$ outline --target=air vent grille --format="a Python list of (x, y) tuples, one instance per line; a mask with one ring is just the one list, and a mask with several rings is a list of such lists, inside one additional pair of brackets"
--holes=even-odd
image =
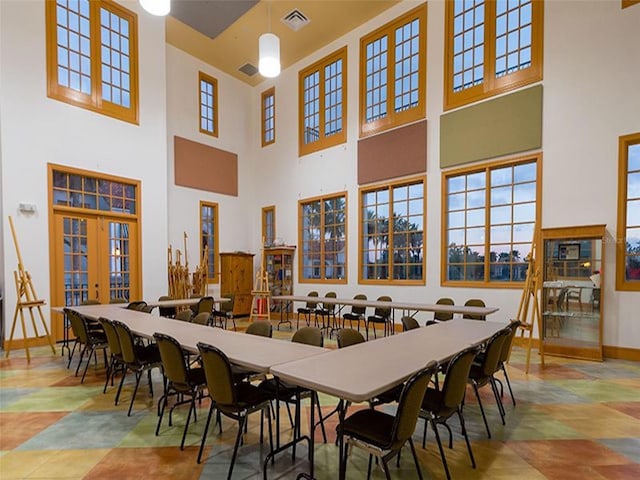
[(240, 70), (239, 71), (251, 77), (255, 75), (258, 71), (258, 69), (253, 65), (249, 63), (247, 63), (238, 69)]
[(307, 16), (298, 9), (294, 9), (283, 17), (281, 20), (281, 22), (288, 26), (294, 31), (298, 31), (309, 23), (310, 21)]

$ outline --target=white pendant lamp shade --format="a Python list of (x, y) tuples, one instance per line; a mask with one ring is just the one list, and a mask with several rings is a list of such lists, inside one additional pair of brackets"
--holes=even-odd
[(171, 0), (140, 0), (141, 6), (149, 13), (153, 15), (160, 16), (165, 16), (169, 14), (170, 8)]
[(278, 37), (272, 33), (264, 33), (259, 38), (259, 73), (263, 76), (269, 78), (277, 77), (280, 73), (280, 42)]

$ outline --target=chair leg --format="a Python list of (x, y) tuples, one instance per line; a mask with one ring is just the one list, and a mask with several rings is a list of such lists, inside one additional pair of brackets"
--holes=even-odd
[(200, 464), (203, 451), (207, 436), (208, 430), (213, 412), (215, 408), (215, 405), (212, 400), (209, 411), (202, 436), (201, 444), (199, 450), (197, 458), (197, 463)]
[(164, 394), (161, 400), (161, 403), (158, 420), (155, 433), (155, 436), (158, 436), (162, 421), (164, 413), (165, 410), (168, 402), (168, 394)]
[(476, 465), (468, 435), (465, 424), (463, 416), (459, 407), (457, 411), (458, 416), (461, 426), (463, 436), (464, 436), (472, 466), (475, 470)]
[(505, 425), (505, 412), (496, 384), (496, 383), (492, 376), (489, 380), (493, 391), (501, 418), (502, 424)]
[(77, 338), (74, 342), (72, 349), (69, 354), (67, 369), (71, 368), (70, 367), (70, 364), (72, 360), (73, 356), (75, 352), (76, 346), (78, 345), (78, 341)]
[(125, 380), (128, 369), (128, 368), (125, 364), (125, 366), (119, 386), (116, 395), (115, 400), (115, 404), (117, 407), (122, 387), (123, 385)]
[[(312, 395), (315, 395), (315, 399), (318, 411), (319, 421), (320, 424), (323, 437), (324, 443), (327, 443), (327, 440), (325, 427), (320, 405), (319, 398), (316, 392), (313, 392)], [(312, 430), (314, 430), (316, 425), (312, 425)]]
[(243, 436), (244, 426), (246, 423), (246, 415), (241, 415), (239, 419), (238, 432), (237, 434), (233, 452), (231, 462), (229, 469), (227, 480), (231, 480), (232, 474), (233, 469), (237, 455), (238, 447), (239, 449), (240, 442)]
[(112, 356), (107, 367), (105, 384), (103, 390), (103, 394), (106, 394), (106, 390), (110, 379), (114, 375), (115, 361), (115, 357)]
[[(408, 441), (410, 446), (417, 472), (420, 480), (423, 480), (423, 477), (421, 471), (415, 448), (413, 441), (411, 437), (409, 437)], [(400, 451), (398, 455), (398, 461), (400, 457)]]
[(486, 417), (482, 403), (480, 397), (477, 385), (475, 381), (472, 384), (475, 395), (478, 402), (487, 433), (489, 439), (490, 437), (491, 439), (491, 434)]
[(452, 479), (451, 478), (447, 463), (446, 458), (437, 427), (435, 422), (431, 417), (429, 420), (431, 424), (434, 431), (437, 443), (441, 456), (447, 479), (448, 480)]
[(192, 412), (195, 412), (195, 408), (196, 392), (192, 392), (192, 401), (191, 399), (189, 410), (184, 429), (181, 442), (180, 449), (184, 451), (184, 445), (191, 417)]
[(90, 361), (92, 356), (97, 356), (96, 354), (94, 345), (91, 345), (88, 356), (87, 361), (87, 362), (83, 371), (83, 374), (81, 378), (81, 384), (83, 383), (87, 372)]
[(128, 412), (127, 416), (130, 416), (132, 410), (139, 385), (142, 374), (142, 372), (136, 372), (136, 383), (134, 387), (134, 390), (132, 395)]
[(86, 345), (83, 345), (83, 347), (80, 354), (80, 358), (74, 375), (77, 376), (82, 362), (84, 357), (84, 355), (87, 349)]
[(429, 421), (427, 418), (425, 418), (423, 435), (422, 448), (425, 449), (426, 447), (427, 429)]
[(502, 370), (508, 387), (511, 397), (513, 406), (516, 406), (516, 403), (510, 383), (509, 376), (508, 376), (506, 368), (504, 364), (502, 364)]
[(371, 475), (372, 462), (373, 456), (374, 455), (370, 454), (369, 457), (367, 475), (367, 480), (369, 480)]
[(391, 478), (387, 463), (388, 462), (384, 459), (382, 459), (383, 471), (384, 469), (385, 475), (387, 480), (391, 480)]

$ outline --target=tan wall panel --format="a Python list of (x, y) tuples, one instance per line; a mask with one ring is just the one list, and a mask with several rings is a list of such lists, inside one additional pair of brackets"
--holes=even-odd
[(445, 168), (472, 162), (516, 153), (541, 148), (542, 144), (542, 86), (538, 85), (530, 88), (446, 114), (441, 116), (440, 135), (440, 167)]
[(394, 178), (426, 172), (427, 150), (427, 121), (426, 120), (370, 137), (364, 138), (358, 141), (358, 184), (364, 184), (386, 180)]
[(230, 152), (179, 137), (174, 135), (174, 148), (175, 184), (181, 186), (234, 196), (238, 196), (238, 159), (237, 154)]

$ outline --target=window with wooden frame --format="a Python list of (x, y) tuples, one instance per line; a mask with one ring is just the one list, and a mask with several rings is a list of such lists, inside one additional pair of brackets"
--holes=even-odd
[(218, 204), (201, 201), (200, 204), (200, 255), (201, 259), (206, 258), (208, 263), (207, 270), (207, 281), (210, 283), (218, 283), (218, 267), (217, 263), (219, 247), (218, 220)]
[(299, 72), (299, 156), (304, 155), (346, 142), (347, 94), (346, 86), (347, 66), (347, 48), (344, 47), (310, 66)]
[(442, 284), (454, 286), (488, 286), (492, 287), (520, 285), (525, 279), (527, 267), (526, 257), (530, 253), (536, 221), (539, 225), (541, 156), (537, 155), (524, 158), (498, 162), (478, 167), (465, 168), (443, 173), (442, 200), (443, 231), (442, 236)]
[(262, 233), (263, 245), (270, 246), (274, 245), (275, 240), (276, 236), (275, 215), (275, 206), (262, 207)]
[(360, 189), (360, 202), (359, 283), (380, 283), (425, 284), (425, 268), (426, 182), (424, 176), (382, 185), (364, 187)]
[(275, 86), (261, 93), (261, 137), (262, 147), (275, 143)]
[(640, 132), (620, 137), (619, 144), (618, 212), (616, 254), (616, 290), (640, 291)]
[(427, 7), (425, 3), (360, 39), (360, 137), (377, 133), (425, 118), (426, 105), (426, 25)]
[(447, 0), (445, 23), (445, 85), (444, 106), (445, 110), (461, 106), (542, 80), (543, 62), (543, 0)]
[(216, 79), (202, 72), (199, 72), (199, 102), (200, 132), (211, 136), (218, 137), (218, 92)]
[(49, 0), (45, 2), (47, 39), (47, 94), (51, 98), (135, 124), (138, 124), (138, 93), (137, 18), (136, 14), (110, 0)]
[(299, 283), (317, 282), (336, 283), (347, 283), (347, 222), (347, 201), (346, 192), (338, 194), (303, 200), (299, 201), (299, 244), (301, 251), (299, 258)]

